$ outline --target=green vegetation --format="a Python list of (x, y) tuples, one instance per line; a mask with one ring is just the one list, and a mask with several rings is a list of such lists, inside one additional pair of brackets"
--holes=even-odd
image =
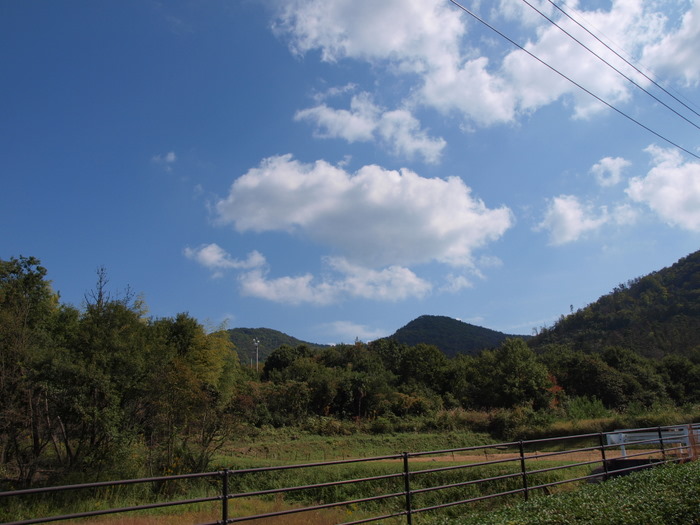
[(237, 356), (224, 332), (206, 333), (198, 322), (184, 313), (168, 319), (146, 319), (143, 303), (128, 293), (113, 299), (107, 290), (106, 274), (100, 269), (95, 290), (86, 294), (84, 310), (60, 304), (45, 278), (46, 271), (33, 257), (0, 261), (0, 451), (0, 486), (25, 487), (40, 483), (72, 482), (150, 474), (154, 475), (205, 470), (215, 449), (230, 433), (229, 405), (243, 377)]
[(436, 518), (427, 522), (433, 525), (573, 525), (579, 524), (594, 525), (687, 525), (700, 523), (700, 461), (681, 465), (670, 465), (643, 471), (611, 480), (602, 484), (585, 486), (574, 492), (537, 499), (487, 513), (473, 513), (469, 516), (456, 519)]
[(559, 320), (553, 327), (542, 329), (540, 334), (530, 342), (533, 348), (542, 348), (549, 344), (565, 344), (587, 353), (604, 351), (606, 347), (617, 346), (634, 349), (635, 353), (646, 357), (661, 358), (671, 355), (679, 355), (697, 362), (700, 349), (700, 250), (680, 260), (672, 266), (620, 285), (594, 303)]
[[(105, 271), (99, 269), (95, 289), (86, 293), (82, 308), (61, 304), (37, 259), (22, 257), (0, 263), (0, 490), (15, 488), (208, 471), (220, 468), (262, 466), (445, 449), (503, 441), (604, 431), (618, 428), (686, 423), (700, 419), (700, 352), (650, 358), (622, 345), (610, 345), (593, 352), (562, 340), (536, 343), (534, 351), (524, 339), (508, 338), (476, 355), (460, 354), (450, 357), (433, 345), (419, 343), (411, 345), (391, 339), (325, 347), (284, 343), (270, 351), (259, 370), (241, 362), (226, 330), (208, 330), (185, 312), (170, 318), (147, 317), (145, 303), (128, 291), (111, 296)], [(164, 494), (207, 493), (212, 487), (172, 484), (119, 493), (115, 498), (148, 500)], [(396, 465), (379, 463), (365, 471), (358, 467), (359, 478), (384, 472)], [(284, 474), (293, 485), (327, 479)], [(47, 505), (70, 505), (70, 498)], [(346, 488), (334, 490), (352, 495), (354, 489)], [(456, 480), (445, 473), (444, 483)], [(389, 487), (381, 484), (366, 493)]]
[(495, 348), (509, 338), (525, 336), (518, 336), (508, 335), (500, 332), (477, 326), (444, 316), (423, 315), (412, 321), (392, 334), (391, 339), (410, 346), (421, 344), (428, 344), (436, 346), (448, 356), (453, 356), (459, 354), (476, 354), (484, 349)]
[(263, 363), (269, 354), (276, 349), (284, 345), (292, 347), (296, 347), (302, 345), (312, 348), (322, 348), (327, 345), (319, 345), (303, 341), (278, 331), (267, 328), (235, 328), (227, 331), (229, 337), (235, 348), (237, 353), (243, 364), (255, 364), (257, 359), (259, 363)]

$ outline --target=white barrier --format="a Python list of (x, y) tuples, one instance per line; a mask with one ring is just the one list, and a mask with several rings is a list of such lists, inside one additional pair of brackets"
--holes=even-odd
[(629, 445), (636, 444), (640, 445), (647, 444), (658, 444), (663, 447), (676, 445), (675, 450), (679, 451), (681, 456), (686, 456), (690, 459), (695, 459), (697, 454), (697, 448), (700, 441), (700, 424), (694, 424), (669, 427), (662, 427), (659, 429), (646, 429), (642, 430), (626, 429), (616, 430), (612, 433), (606, 433), (607, 445), (612, 447), (619, 446), (623, 457), (627, 456), (625, 445)]

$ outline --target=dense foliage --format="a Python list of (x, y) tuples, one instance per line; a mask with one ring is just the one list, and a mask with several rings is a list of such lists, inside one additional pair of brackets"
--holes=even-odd
[(611, 409), (631, 411), (700, 402), (700, 360), (695, 356), (670, 355), (658, 360), (642, 357), (628, 348), (613, 345), (593, 354), (561, 344), (549, 344), (536, 353), (521, 339), (506, 339), (497, 347), (474, 356), (461, 354), (450, 358), (432, 344), (409, 345), (390, 339), (321, 348), (284, 344), (271, 352), (258, 372), (255, 366), (242, 365), (225, 330), (209, 331), (186, 313), (163, 319), (147, 317), (144, 304), (128, 292), (114, 298), (109, 294), (105, 271), (100, 269), (95, 289), (87, 293), (82, 308), (61, 304), (37, 259), (21, 257), (0, 263), (0, 479), (15, 487), (47, 482), (164, 474), (207, 470), (218, 447), (250, 429), (291, 426), (326, 435), (347, 433), (354, 426), (379, 434), (402, 430), (468, 430), (488, 432), (499, 438), (521, 437), (524, 428), (543, 427), (558, 419), (607, 416)]
[(325, 346), (306, 342), (279, 331), (267, 328), (234, 328), (227, 331), (229, 338), (234, 345), (241, 361), (247, 364), (255, 364), (257, 360), (261, 363), (266, 359), (269, 353), (283, 345), (292, 346), (306, 345), (311, 348), (321, 348)]
[(523, 336), (512, 336), (500, 332), (477, 326), (444, 316), (423, 315), (412, 321), (395, 332), (390, 338), (410, 346), (420, 344), (430, 344), (437, 347), (450, 357), (460, 353), (469, 354), (475, 354), (484, 349), (496, 347), (509, 338), (516, 337), (528, 338)]
[(0, 421), (0, 475), (14, 480), (15, 485), (29, 485), (36, 481), (109, 475), (127, 476), (136, 459), (153, 475), (206, 468), (217, 443), (227, 434), (229, 407), (241, 375), (240, 363), (224, 332), (206, 333), (200, 324), (186, 314), (164, 319), (146, 319), (143, 304), (128, 293), (113, 299), (107, 291), (105, 271), (99, 270), (97, 288), (86, 296), (83, 310), (60, 304), (45, 278), (46, 271), (34, 257), (0, 261)]
[(537, 499), (511, 507), (485, 513), (476, 513), (468, 517), (455, 519), (437, 518), (430, 523), (437, 525), (555, 525), (565, 524), (606, 525), (612, 524), (623, 525), (684, 525), (700, 523), (700, 461), (681, 465), (675, 464), (643, 471), (625, 477), (617, 478), (600, 485), (588, 485), (575, 492)]
[(673, 354), (696, 358), (700, 352), (700, 250), (680, 260), (672, 266), (620, 285), (594, 303), (559, 320), (553, 327), (544, 329), (530, 344), (536, 348), (553, 343), (570, 345), (587, 352), (599, 352), (610, 346), (625, 346), (644, 356), (658, 358)]

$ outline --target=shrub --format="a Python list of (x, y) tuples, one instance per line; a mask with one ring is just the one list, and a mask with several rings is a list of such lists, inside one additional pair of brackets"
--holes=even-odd
[(568, 418), (574, 420), (579, 420), (603, 418), (610, 414), (609, 410), (604, 405), (602, 401), (596, 397), (581, 396), (572, 398), (566, 402), (565, 407)]
[(457, 525), (504, 525), (508, 524), (529, 525), (608, 525), (612, 523), (619, 525), (686, 525), (700, 522), (700, 461), (681, 465), (676, 464), (658, 467), (611, 480), (597, 485), (587, 485), (574, 492), (539, 498), (487, 513), (477, 513), (458, 519), (437, 518), (429, 522), (434, 525), (442, 524)]

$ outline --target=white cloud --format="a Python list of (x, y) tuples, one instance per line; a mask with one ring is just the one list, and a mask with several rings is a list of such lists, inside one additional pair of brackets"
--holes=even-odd
[(453, 8), (440, 0), (389, 0), (382, 2), (370, 0), (337, 0), (330, 2), (323, 0), (293, 0), (282, 3), (275, 30), (290, 37), (290, 46), (296, 52), (302, 54), (318, 48), (324, 61), (334, 62), (347, 57), (365, 60), (389, 60), (396, 63), (401, 69), (416, 72), (424, 70), (432, 59), (446, 53), (454, 55), (456, 43), (466, 29)]
[(603, 206), (597, 214), (592, 206), (582, 204), (577, 197), (570, 195), (562, 195), (551, 199), (543, 221), (537, 226), (535, 230), (548, 230), (550, 237), (550, 243), (554, 245), (560, 245), (578, 240), (584, 234), (596, 230), (609, 220), (607, 211)]
[(449, 274), (446, 277), (446, 282), (443, 286), (441, 290), (452, 293), (456, 293), (464, 289), (473, 287), (473, 283), (465, 276), (461, 275)]
[(243, 295), (260, 298), (279, 303), (327, 305), (349, 298), (358, 298), (382, 301), (398, 301), (413, 297), (423, 297), (432, 291), (432, 285), (407, 268), (395, 265), (377, 270), (354, 264), (341, 257), (328, 257), (324, 259), (326, 270), (320, 280), (309, 273), (297, 276), (268, 277), (270, 269), (264, 256), (256, 251), (251, 252), (245, 260), (236, 259), (217, 244), (213, 243), (194, 249), (186, 247), (184, 255), (212, 271), (214, 277), (221, 277), (226, 270), (239, 270), (238, 279)]
[(700, 78), (700, 63), (697, 58), (697, 50), (700, 46), (700, 4), (696, 1), (688, 12), (683, 16), (681, 25), (676, 31), (668, 34), (645, 49), (642, 61), (659, 75), (664, 76), (681, 77), (689, 85), (697, 85)]
[[(239, 260), (232, 257), (222, 248), (215, 242), (210, 244), (202, 245), (197, 248), (185, 248), (184, 253), (186, 257), (195, 261), (208, 269), (217, 271), (231, 269), (248, 269), (260, 267), (266, 264), (264, 256), (256, 251), (250, 252), (245, 260)], [(219, 276), (220, 272), (215, 275)]]
[(352, 175), (322, 160), (308, 165), (294, 160), (290, 154), (269, 158), (236, 180), (231, 187), (229, 195), (216, 203), (215, 208), (221, 223), (234, 225), (237, 231), (283, 231), (302, 234), (344, 255), (350, 261), (367, 267), (406, 266), (434, 261), (460, 266), (473, 267), (473, 251), (501, 237), (513, 222), (511, 211), (506, 207), (490, 209), (480, 200), (472, 197), (471, 191), (459, 177), (426, 179), (409, 170), (392, 171), (373, 165), (365, 166)]
[(343, 138), (349, 142), (368, 141), (373, 138), (377, 123), (379, 108), (373, 104), (367, 94), (352, 97), (350, 110), (334, 109), (324, 104), (298, 111), (295, 116), (295, 120), (305, 120), (316, 124), (317, 128), (316, 135), (322, 138)]
[(324, 278), (318, 280), (311, 274), (273, 278), (268, 278), (264, 270), (258, 269), (241, 274), (239, 278), (243, 295), (256, 297), (279, 303), (327, 305), (348, 298), (358, 298), (382, 301), (398, 301), (413, 297), (423, 297), (431, 291), (432, 287), (430, 283), (420, 278), (408, 268), (393, 266), (380, 270), (375, 270), (352, 264), (342, 258), (327, 258), (326, 262), (330, 270)]
[(625, 203), (616, 205), (613, 209), (611, 215), (612, 220), (618, 225), (631, 225), (636, 223), (639, 214), (637, 210), (632, 206)]
[(378, 138), (389, 147), (393, 154), (410, 158), (420, 154), (428, 163), (437, 163), (446, 144), (443, 138), (431, 138), (420, 127), (419, 121), (406, 109), (387, 111), (373, 103), (368, 93), (362, 93), (352, 97), (349, 110), (329, 108), (325, 103), (296, 112), (295, 119), (309, 121), (316, 125), (316, 136), (324, 138), (342, 138), (349, 142), (368, 141)]
[(243, 295), (259, 298), (279, 303), (296, 304), (308, 303), (322, 305), (333, 303), (338, 299), (337, 290), (331, 285), (327, 283), (313, 283), (313, 276), (309, 274), (294, 277), (286, 276), (273, 279), (268, 279), (265, 272), (261, 270), (256, 270), (239, 275)]
[(174, 151), (167, 152), (169, 153), (155, 155), (151, 158), (151, 162), (163, 166), (165, 170), (169, 172), (172, 171), (172, 165), (177, 161), (177, 157)]
[(351, 297), (390, 301), (402, 300), (411, 297), (423, 297), (431, 291), (432, 285), (419, 277), (407, 268), (395, 265), (379, 270), (375, 270), (351, 263), (342, 257), (334, 257), (326, 259), (332, 269), (343, 275), (343, 279), (335, 285)]
[(631, 179), (626, 192), (633, 201), (644, 203), (668, 223), (692, 231), (700, 232), (700, 162), (685, 160), (676, 149), (665, 149), (655, 146), (650, 146), (645, 150), (651, 154), (653, 167), (644, 177), (638, 177)]
[[(524, 46), (528, 51), (566, 76), (609, 103), (617, 105), (629, 99), (632, 86), (627, 80), (555, 26), (540, 18), (540, 25), (536, 32), (536, 37)], [(574, 101), (574, 117), (587, 118), (607, 107), (573, 84), (537, 62), (520, 50), (509, 53), (504, 61), (503, 73), (510, 83), (519, 88), (519, 110), (524, 112), (535, 110), (564, 96), (572, 96)], [(579, 11), (573, 16), (599, 35), (605, 35), (605, 40), (615, 42), (615, 47), (624, 49), (637, 58), (644, 47), (657, 41), (662, 36), (663, 17), (654, 10), (658, 7), (654, 2), (634, 2), (623, 0), (612, 2), (609, 10)], [(624, 61), (571, 20), (554, 11), (549, 14), (563, 29), (596, 54), (637, 83), (643, 85), (649, 83)], [(527, 22), (533, 19), (524, 17)], [(523, 7), (533, 13), (532, 9)]]
[(606, 187), (613, 186), (621, 182), (622, 178), (622, 172), (632, 164), (630, 162), (620, 157), (604, 157), (597, 163), (593, 165), (590, 171), (595, 177), (599, 185)]
[[(501, 40), (507, 52), (502, 56), (489, 56), (464, 38), (473, 20), (450, 3), (439, 0), (390, 0), (379, 3), (373, 0), (293, 0), (280, 7), (276, 28), (278, 33), (288, 38), (290, 47), (298, 54), (319, 50), (324, 61), (335, 62), (347, 58), (382, 65), (381, 71), (415, 80), (415, 85), (406, 104), (424, 105), (445, 113), (459, 113), (468, 122), (486, 125), (508, 122), (564, 97), (574, 100), (574, 116), (584, 119), (606, 107), (522, 51)], [(679, 52), (673, 57), (679, 62), (675, 70), (689, 80), (697, 80), (700, 68), (692, 53), (698, 40), (697, 7), (686, 18), (682, 27), (676, 34), (665, 37), (666, 18), (660, 12), (659, 3), (616, 0), (608, 8), (584, 11), (582, 6), (575, 16), (637, 59), (643, 54), (657, 62), (675, 63), (664, 55), (665, 43)], [(510, 3), (499, 3), (500, 9), (489, 8), (486, 18), (509, 24), (508, 32), (528, 50), (608, 102), (616, 104), (630, 99), (631, 84), (530, 9), (516, 2), (517, 9)], [(570, 33), (621, 71), (643, 84), (648, 82), (612, 52), (546, 3), (539, 2), (540, 6)]]

